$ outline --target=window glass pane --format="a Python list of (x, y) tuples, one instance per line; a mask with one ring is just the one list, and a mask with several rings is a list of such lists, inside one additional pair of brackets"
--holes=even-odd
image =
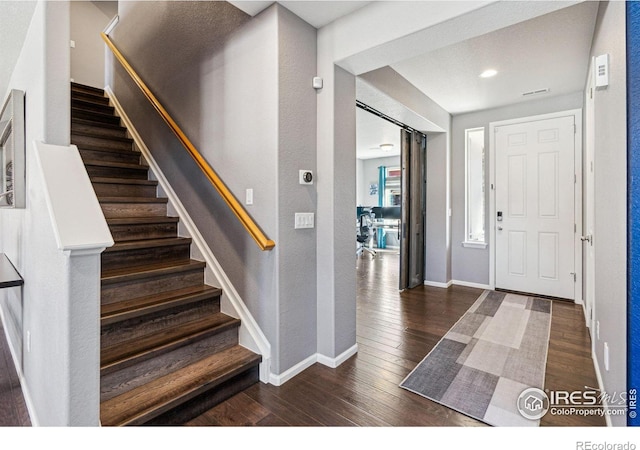
[(484, 165), (484, 128), (477, 128), (465, 130), (466, 144), (466, 221), (466, 232), (465, 241), (470, 242), (485, 242), (485, 235), (484, 224), (485, 220)]
[(387, 207), (390, 206), (399, 206), (401, 203), (401, 171), (399, 167), (386, 167), (385, 193), (383, 206)]

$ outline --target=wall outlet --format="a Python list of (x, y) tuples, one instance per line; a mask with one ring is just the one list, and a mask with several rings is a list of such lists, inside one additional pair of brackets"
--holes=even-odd
[(27, 331), (26, 336), (26, 348), (28, 353), (32, 352), (31, 351), (31, 336), (30, 331)]
[(606, 371), (609, 371), (609, 366), (610, 356), (609, 347), (607, 342), (605, 342), (604, 345), (604, 367)]
[(600, 325), (599, 321), (596, 321), (596, 337), (598, 341), (600, 338)]
[(246, 189), (246, 196), (245, 201), (246, 205), (253, 205), (253, 189), (249, 189)]

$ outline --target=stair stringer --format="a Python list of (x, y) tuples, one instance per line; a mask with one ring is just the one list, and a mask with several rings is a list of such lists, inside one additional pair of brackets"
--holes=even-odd
[(239, 332), (239, 344), (262, 356), (262, 361), (260, 365), (260, 382), (269, 383), (270, 373), (271, 345), (213, 253), (155, 160), (131, 121), (126, 114), (111, 87), (107, 86), (105, 91), (116, 113), (121, 119), (135, 145), (148, 165), (152, 176), (158, 181), (158, 188), (168, 200), (167, 213), (180, 217), (178, 236), (192, 238), (191, 251), (191, 258), (206, 262), (205, 275), (205, 283), (219, 286), (222, 290), (220, 301), (221, 311), (241, 321)]

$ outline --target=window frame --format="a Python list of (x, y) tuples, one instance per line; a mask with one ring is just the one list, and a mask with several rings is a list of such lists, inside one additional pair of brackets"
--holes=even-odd
[[(484, 249), (488, 246), (487, 239), (487, 232), (485, 224), (486, 220), (486, 195), (485, 191), (486, 177), (486, 145), (484, 145), (486, 134), (485, 126), (465, 129), (465, 204), (464, 239), (462, 243), (463, 247)], [(480, 187), (482, 190), (482, 203), (483, 207), (482, 222), (483, 236), (482, 240), (478, 239), (474, 240), (470, 239), (470, 191), (473, 187), (470, 184), (470, 161), (469, 157), (470, 149), (470, 134), (482, 131), (483, 135), (482, 158), (482, 182)]]

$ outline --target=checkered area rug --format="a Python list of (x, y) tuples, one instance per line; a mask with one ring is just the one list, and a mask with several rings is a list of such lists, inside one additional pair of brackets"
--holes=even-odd
[(476, 419), (495, 426), (539, 426), (539, 420), (531, 420), (522, 416), (517, 409), (517, 397), (526, 389), (532, 387), (543, 389), (551, 321), (551, 301), (538, 298), (493, 291), (484, 291), (462, 318), (454, 325), (434, 348), (402, 382), (401, 387)]

